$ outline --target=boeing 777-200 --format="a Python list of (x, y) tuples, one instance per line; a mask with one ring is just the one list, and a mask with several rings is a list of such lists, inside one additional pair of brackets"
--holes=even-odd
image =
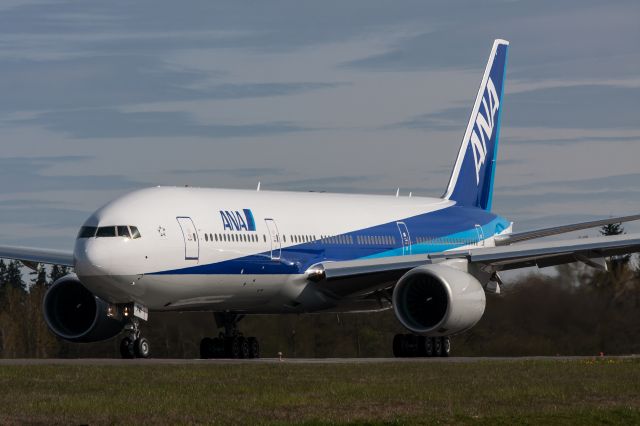
[(493, 186), (500, 129), (508, 41), (495, 40), (445, 194), (438, 198), (213, 189), (186, 187), (158, 187), (134, 191), (110, 202), (93, 213), (80, 228), (73, 252), (32, 248), (0, 246), (0, 257), (21, 260), (26, 266), (42, 263), (72, 266), (75, 272), (59, 279), (48, 289), (43, 302), (45, 320), (53, 334), (72, 342), (93, 342), (111, 338), (124, 331), (121, 348), (122, 357), (149, 357), (151, 346), (138, 327), (154, 311), (213, 311), (218, 328), (223, 328), (218, 337), (201, 340), (201, 358), (254, 358), (259, 356), (258, 339), (242, 336), (237, 322), (246, 315), (327, 312), (377, 311), (392, 308), (398, 320), (410, 333), (395, 335), (393, 349), (395, 356), (447, 356), (450, 352), (449, 336), (466, 331), (478, 322), (485, 311), (485, 292), (499, 289), (501, 271), (532, 266), (542, 267), (577, 261), (602, 268), (605, 257), (640, 251), (640, 236), (631, 235), (533, 243), (529, 240), (602, 225), (640, 219), (640, 214), (513, 234), (510, 221), (492, 212)]

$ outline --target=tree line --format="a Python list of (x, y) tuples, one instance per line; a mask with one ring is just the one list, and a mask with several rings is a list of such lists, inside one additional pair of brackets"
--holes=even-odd
[[(640, 269), (629, 256), (619, 256), (608, 260), (609, 271), (594, 269), (580, 263), (557, 266), (555, 275), (531, 274), (522, 276), (502, 287), (501, 294), (488, 294), (486, 311), (478, 325), (469, 331), (452, 338), (453, 354), (465, 356), (568, 355), (627, 354), (640, 352)], [(240, 329), (247, 335), (259, 337), (263, 357), (272, 357), (281, 352), (287, 357), (390, 357), (393, 334), (405, 332), (390, 311), (366, 314), (327, 314), (248, 316), (240, 323)], [(42, 266), (28, 274), (22, 274), (19, 261), (0, 262), (0, 357), (119, 357), (119, 337), (103, 342), (88, 344), (72, 344), (57, 338), (49, 331), (42, 317), (42, 300), (47, 288), (58, 278), (68, 273), (68, 269), (57, 266), (47, 269)], [(198, 356), (200, 338), (217, 335), (213, 314), (205, 312), (185, 313), (152, 313), (148, 323), (142, 323), (143, 334), (151, 341), (153, 357), (194, 358)], [(621, 228), (614, 227), (602, 232), (622, 232)]]

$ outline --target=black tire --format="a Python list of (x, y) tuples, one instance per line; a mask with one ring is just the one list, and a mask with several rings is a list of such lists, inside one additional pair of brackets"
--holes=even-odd
[(426, 337), (425, 348), (425, 356), (428, 357), (433, 357), (434, 355), (434, 338), (430, 337)]
[(213, 357), (213, 340), (210, 338), (203, 338), (200, 343), (200, 358), (203, 359), (208, 359)]
[(212, 343), (210, 355), (211, 358), (224, 358), (225, 356), (225, 340), (222, 338), (217, 337), (212, 339)]
[(134, 349), (136, 357), (141, 358), (149, 358), (150, 354), (150, 345), (148, 339), (144, 338), (145, 337), (141, 337), (135, 340)]
[(451, 349), (451, 345), (450, 338), (448, 337), (442, 337), (441, 353), (440, 354), (441, 357), (449, 357), (450, 355)]
[(403, 340), (403, 335), (401, 334), (397, 334), (394, 336), (393, 343), (393, 353), (394, 357), (399, 358), (403, 357), (404, 355), (402, 350), (404, 345)]
[(404, 340), (405, 338), (405, 357), (414, 357), (418, 356), (419, 350), (418, 346), (419, 344), (419, 340), (417, 335), (410, 334), (406, 334)]
[(434, 337), (434, 347), (433, 356), (436, 357), (440, 357), (442, 352), (442, 340), (440, 337), (436, 337), (435, 339)]
[(133, 346), (134, 346), (132, 341), (130, 338), (126, 337), (124, 338), (123, 338), (120, 344), (120, 353), (122, 358), (125, 359), (131, 359), (135, 358), (135, 354)]
[(247, 359), (250, 358), (250, 351), (249, 344), (246, 338), (242, 337), (239, 337), (239, 347), (240, 351), (239, 358), (243, 359)]
[(241, 354), (240, 341), (237, 335), (236, 337), (225, 338), (225, 354), (228, 358), (235, 359), (239, 359)]
[(260, 358), (260, 351), (259, 344), (258, 340), (254, 337), (249, 337), (247, 340), (249, 347), (249, 358), (255, 359)]

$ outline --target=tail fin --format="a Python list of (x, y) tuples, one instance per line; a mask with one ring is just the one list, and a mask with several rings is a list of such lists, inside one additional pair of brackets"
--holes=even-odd
[(454, 201), (459, 205), (477, 207), (487, 210), (491, 210), (495, 169), (498, 147), (504, 83), (508, 45), (508, 41), (499, 39), (494, 41), (492, 49), (458, 155), (444, 198)]

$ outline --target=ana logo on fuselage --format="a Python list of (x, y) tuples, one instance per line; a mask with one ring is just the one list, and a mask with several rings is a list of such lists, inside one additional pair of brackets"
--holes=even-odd
[(220, 214), (223, 226), (223, 229), (231, 231), (256, 231), (254, 218), (250, 209), (243, 209), (242, 212), (236, 210), (234, 211), (220, 210)]
[(493, 133), (495, 121), (495, 115), (499, 107), (499, 99), (493, 81), (489, 77), (482, 100), (482, 106), (484, 109), (485, 115), (478, 111), (474, 127), (470, 138), (476, 171), (477, 184), (479, 184), (481, 168), (486, 161), (487, 151), (487, 141), (491, 139)]

